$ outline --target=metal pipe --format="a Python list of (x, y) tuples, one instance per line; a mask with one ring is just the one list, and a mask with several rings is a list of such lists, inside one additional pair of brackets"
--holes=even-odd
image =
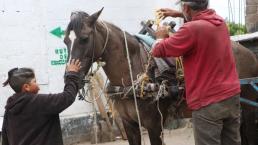
[(247, 104), (251, 106), (256, 107), (258, 108), (258, 103), (254, 101), (253, 101), (240, 97), (240, 102)]
[(250, 83), (253, 88), (258, 92), (258, 88), (256, 84), (252, 81), (251, 83)]

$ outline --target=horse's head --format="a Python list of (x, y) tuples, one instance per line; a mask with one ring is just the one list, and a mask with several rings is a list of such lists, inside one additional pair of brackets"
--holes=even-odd
[(101, 13), (103, 9), (103, 7), (101, 10), (91, 15), (81, 11), (71, 13), (70, 21), (66, 31), (66, 36), (65, 34), (64, 42), (67, 46), (69, 52), (68, 61), (72, 59), (79, 59), (82, 63), (82, 67), (80, 72), (81, 82), (80, 87), (81, 89), (84, 85), (83, 80), (86, 75), (91, 67), (93, 62), (100, 58), (102, 54), (101, 53), (103, 48), (103, 44), (105, 40), (103, 40), (97, 32), (97, 20)]

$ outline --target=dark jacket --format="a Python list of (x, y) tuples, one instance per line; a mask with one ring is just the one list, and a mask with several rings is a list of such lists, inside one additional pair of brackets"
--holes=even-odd
[(3, 125), (2, 130), (2, 145), (63, 145), (61, 129), (59, 117), (59, 113), (71, 105), (75, 100), (76, 95), (78, 91), (78, 82), (79, 78), (77, 73), (70, 72), (66, 75), (64, 91), (58, 94), (39, 94), (21, 93), (15, 94), (8, 99), (5, 112)]

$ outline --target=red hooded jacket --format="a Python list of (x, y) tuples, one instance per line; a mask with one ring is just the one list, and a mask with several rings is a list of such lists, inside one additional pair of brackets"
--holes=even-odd
[(240, 93), (240, 85), (237, 73), (228, 30), (224, 20), (219, 16), (218, 16), (214, 10), (208, 9), (198, 13), (193, 17), (191, 22), (186, 23), (172, 36), (160, 42), (155, 45), (152, 52), (154, 57), (168, 57), (175, 56), (173, 57), (183, 56), (183, 61), (185, 78), (186, 92), (186, 98), (189, 108), (193, 110), (197, 110), (202, 107), (227, 99), (239, 93)]

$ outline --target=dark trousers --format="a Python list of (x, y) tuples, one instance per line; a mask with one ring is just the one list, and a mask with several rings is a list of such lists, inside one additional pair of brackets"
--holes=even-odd
[(194, 110), (192, 116), (193, 122), (193, 126), (195, 142), (195, 145), (240, 145), (241, 143), (240, 132), (240, 98), (238, 94), (237, 96), (235, 96), (225, 100), (218, 103), (212, 104), (195, 111)]

